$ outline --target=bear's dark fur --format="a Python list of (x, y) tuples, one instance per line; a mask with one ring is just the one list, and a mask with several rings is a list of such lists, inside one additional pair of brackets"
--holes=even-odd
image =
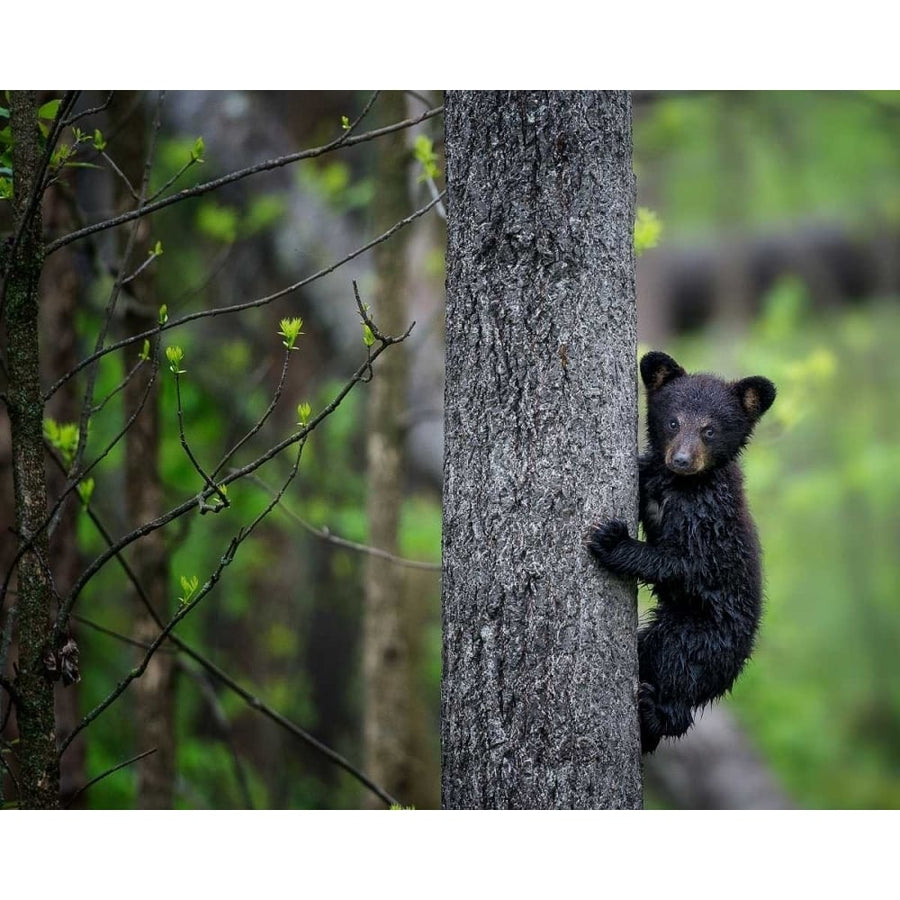
[(758, 375), (730, 383), (706, 374), (689, 374), (668, 355), (653, 351), (642, 358), (639, 369), (647, 391), (648, 448), (639, 461), (640, 483), (640, 517), (647, 542), (631, 539), (623, 522), (616, 520), (593, 527), (587, 546), (605, 568), (615, 573), (632, 576), (650, 585), (658, 602), (647, 625), (638, 634), (639, 664), (639, 707), (643, 753), (653, 752), (663, 736), (679, 737), (693, 724), (693, 712), (729, 691), (752, 650), (761, 613), (762, 583), (758, 537), (744, 498), (742, 474), (736, 460), (760, 417), (773, 403), (776, 391), (772, 382)]

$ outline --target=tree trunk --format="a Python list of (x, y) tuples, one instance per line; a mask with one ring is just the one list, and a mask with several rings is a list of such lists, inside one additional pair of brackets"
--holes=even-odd
[[(175, 761), (175, 658), (167, 645), (152, 657), (143, 676), (134, 684), (136, 717), (136, 751), (157, 750), (138, 763), (137, 807), (143, 809), (171, 809), (174, 804)], [(125, 476), (125, 498), (129, 525), (134, 529), (163, 513), (163, 488), (160, 470), (160, 376), (147, 388), (153, 370), (148, 362), (124, 388), (124, 417), (128, 419), (143, 402), (143, 409), (126, 435)], [(132, 568), (157, 616), (152, 615), (141, 599), (136, 597), (134, 638), (144, 644), (154, 641), (160, 630), (157, 620), (165, 622), (171, 617), (168, 552), (162, 530), (157, 530), (141, 539), (132, 556)], [(115, 98), (111, 114), (134, 118), (129, 128), (119, 125), (116, 147), (118, 163), (136, 191), (140, 188), (150, 141), (146, 112), (138, 94), (124, 91)], [(121, 298), (125, 303), (124, 328), (126, 336), (144, 332), (157, 323), (159, 303), (155, 291), (154, 265), (149, 266), (129, 287), (132, 295)], [(149, 220), (141, 222), (130, 260), (122, 259), (121, 264), (125, 272), (133, 271), (145, 260), (153, 243)], [(132, 196), (119, 184), (118, 208), (123, 212), (135, 204)], [(138, 362), (139, 345), (126, 354), (126, 372)], [(122, 229), (119, 248), (124, 251), (129, 229)]]
[[(40, 298), (41, 341), (51, 352), (42, 355), (42, 373), (44, 384), (54, 384), (77, 365), (75, 316), (80, 303), (84, 302), (84, 274), (90, 263), (76, 247), (68, 246), (50, 256), (43, 267)], [(82, 570), (83, 561), (78, 542), (78, 523), (81, 504), (77, 494), (70, 494), (60, 512), (50, 540), (50, 559), (57, 595), (66, 596)], [(60, 802), (66, 808), (85, 781), (85, 742), (77, 739), (60, 759)], [(80, 683), (72, 683), (55, 692), (55, 712), (58, 735), (65, 736), (76, 727), (81, 718)], [(75, 379), (70, 379), (57, 390), (46, 404), (45, 415), (61, 423), (77, 423), (80, 415), (80, 400)], [(47, 192), (44, 202), (44, 227), (48, 233), (67, 233), (75, 227), (62, 190), (54, 185)], [(51, 462), (47, 471), (47, 484), (51, 506), (65, 488), (67, 480), (63, 470)], [(67, 633), (78, 641), (77, 625), (70, 620)], [(81, 808), (86, 795), (80, 795), (74, 802), (74, 808)], [(83, 170), (75, 169), (69, 176), (69, 183), (77, 182), (77, 174)]]
[[(10, 263), (5, 289), (9, 399), (17, 534), (20, 546), (30, 541), (46, 518), (47, 508), (43, 436), (43, 400), (40, 382), (38, 326), (38, 285), (43, 263), (42, 225), (39, 196), (28, 221), (30, 198), (39, 191), (41, 153), (37, 123), (37, 99), (34, 91), (11, 92), (10, 123), (13, 140), (14, 202), (14, 225), (21, 238)], [(58, 806), (59, 766), (56, 742), (53, 687), (42, 662), (49, 647), (52, 588), (50, 581), (47, 533), (44, 529), (18, 563), (18, 674), (15, 681), (17, 720), (20, 738), (17, 753), (20, 764), (20, 806), (27, 808), (52, 808)]]
[(633, 249), (634, 178), (631, 169), (631, 116), (627, 93), (450, 92), (445, 113), (449, 209), (448, 222), (443, 563), (442, 801), (447, 808), (640, 808), (642, 801), (637, 709), (636, 584), (598, 571), (581, 545), (586, 524), (597, 517), (620, 517), (635, 530), (637, 517), (636, 327)]
[[(408, 608), (409, 598), (403, 571), (390, 561), (370, 555), (365, 564), (365, 601), (363, 633), (364, 732), (367, 775), (394, 796), (410, 802), (414, 763), (413, 726), (415, 700), (413, 636)], [(384, 358), (370, 386), (367, 442), (369, 543), (396, 556), (406, 467), (404, 415), (407, 409), (407, 345), (399, 344)], [(382, 332), (397, 336), (409, 326), (406, 296), (406, 232), (402, 232), (373, 250), (376, 278), (371, 315)], [(410, 156), (403, 131), (382, 138), (378, 147), (376, 217), (375, 231), (383, 231), (408, 214), (408, 164)], [(405, 98), (401, 92), (390, 92), (382, 97), (383, 113), (389, 122), (401, 120), (406, 114)], [(366, 805), (381, 805), (377, 798), (366, 795)]]

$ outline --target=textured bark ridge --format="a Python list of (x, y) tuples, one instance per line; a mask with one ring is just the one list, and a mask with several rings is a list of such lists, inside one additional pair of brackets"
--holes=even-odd
[(637, 513), (636, 326), (632, 238), (634, 194), (631, 154), (630, 99), (623, 93), (455, 92), (448, 94), (445, 113), (449, 210), (448, 237), (443, 564), (442, 798), (446, 808), (639, 808), (642, 801), (636, 699), (636, 595), (634, 583), (606, 575), (593, 566), (581, 544), (586, 522), (599, 517), (622, 517), (635, 530)]
[(21, 229), (21, 238), (9, 270), (6, 298), (7, 355), (11, 436), (17, 532), (20, 544), (33, 541), (32, 548), (22, 556), (17, 569), (18, 643), (18, 674), (16, 680), (16, 707), (20, 741), (16, 752), (21, 763), (19, 804), (24, 808), (55, 808), (58, 804), (59, 774), (52, 683), (48, 678), (42, 661), (49, 647), (52, 590), (47, 572), (48, 546), (46, 531), (38, 533), (47, 513), (43, 434), (43, 403), (40, 379), (38, 324), (38, 284), (43, 262), (42, 225), (39, 207), (23, 227), (41, 173), (37, 123), (37, 99), (34, 91), (11, 93), (10, 122), (13, 137), (14, 217), (16, 230)]

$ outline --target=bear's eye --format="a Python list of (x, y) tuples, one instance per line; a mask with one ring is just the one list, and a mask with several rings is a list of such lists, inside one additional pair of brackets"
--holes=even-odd
[(703, 433), (706, 438), (709, 439), (713, 438), (715, 435), (715, 427), (710, 426), (705, 429)]
[(668, 423), (668, 429), (673, 432), (678, 430), (678, 421), (675, 419), (671, 419)]

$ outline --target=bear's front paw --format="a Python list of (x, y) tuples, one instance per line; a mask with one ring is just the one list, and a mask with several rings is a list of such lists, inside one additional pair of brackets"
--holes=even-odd
[(620, 520), (613, 520), (594, 527), (587, 543), (588, 549), (602, 560), (622, 542), (629, 537), (626, 524)]
[(606, 522), (601, 525), (595, 525), (588, 536), (587, 547), (601, 563), (609, 564), (612, 552), (623, 542), (628, 540), (628, 527), (618, 519), (614, 519), (610, 522)]

